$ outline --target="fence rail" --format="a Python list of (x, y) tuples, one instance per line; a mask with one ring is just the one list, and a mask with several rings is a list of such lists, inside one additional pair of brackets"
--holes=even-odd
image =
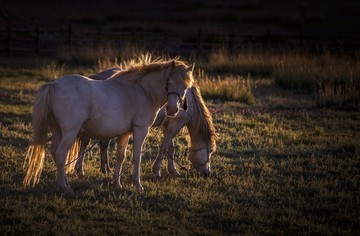
[(336, 49), (340, 48), (345, 51), (358, 51), (360, 48), (360, 38), (356, 37), (305, 37), (301, 35), (244, 35), (232, 33), (226, 34), (204, 34), (200, 31), (196, 34), (192, 35), (182, 36), (169, 32), (142, 32), (132, 31), (110, 32), (102, 30), (102, 28), (94, 29), (78, 26), (70, 25), (61, 29), (42, 29), (38, 26), (31, 28), (13, 28), (9, 26), (0, 28), (0, 55), (6, 55), (32, 53), (53, 53), (65, 48), (80, 47), (99, 46), (106, 43), (115, 46), (130, 42), (138, 44), (147, 49), (153, 51), (161, 51), (165, 50), (179, 54), (185, 54), (195, 50), (198, 52), (210, 50), (222, 47), (226, 47), (231, 51), (241, 47), (245, 44), (254, 44), (263, 47), (280, 47), (285, 44), (290, 47), (319, 48)]

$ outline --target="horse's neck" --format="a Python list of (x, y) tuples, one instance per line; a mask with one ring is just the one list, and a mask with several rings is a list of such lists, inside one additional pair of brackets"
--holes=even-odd
[(152, 101), (153, 105), (158, 108), (162, 107), (167, 101), (167, 96), (165, 88), (166, 85), (162, 80), (160, 72), (153, 72), (143, 76), (140, 81), (139, 84)]
[(209, 145), (208, 140), (204, 140), (201, 135), (199, 136), (197, 132), (195, 132), (197, 129), (198, 124), (195, 121), (194, 117), (199, 116), (199, 110), (197, 109), (197, 105), (195, 100), (192, 94), (192, 92), (190, 92), (186, 97), (188, 104), (188, 111), (191, 116), (188, 123), (186, 125), (188, 129), (191, 143), (191, 147), (194, 149), (202, 148)]
[(189, 133), (190, 138), (191, 148), (196, 149), (202, 148), (208, 146), (209, 144), (208, 140), (204, 139), (203, 138), (203, 137), (198, 135), (198, 134), (194, 132), (194, 128), (191, 123), (186, 124), (188, 125), (187, 126)]

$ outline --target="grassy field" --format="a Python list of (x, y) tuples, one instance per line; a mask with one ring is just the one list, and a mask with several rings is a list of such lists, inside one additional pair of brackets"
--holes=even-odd
[[(192, 169), (188, 172), (182, 171), (180, 177), (174, 178), (164, 171), (161, 181), (154, 181), (151, 172), (151, 165), (158, 149), (158, 143), (152, 130), (148, 139), (142, 165), (142, 178), (145, 191), (138, 193), (131, 185), (131, 163), (129, 157), (125, 164), (124, 190), (116, 190), (109, 187), (110, 175), (101, 174), (99, 170), (99, 148), (94, 148), (85, 162), (86, 177), (78, 178), (74, 173), (70, 173), (70, 182), (76, 194), (76, 199), (66, 199), (59, 194), (55, 185), (55, 166), (48, 153), (40, 183), (34, 188), (24, 188), (21, 183), (24, 176), (23, 160), (31, 135), (31, 108), (37, 88), (43, 83), (55, 79), (58, 75), (78, 72), (91, 73), (110, 64), (103, 61), (90, 65), (71, 66), (53, 61), (41, 61), (17, 58), (2, 60), (0, 70), (0, 235), (104, 235), (109, 234), (142, 235), (150, 234), (159, 235), (292, 235), (300, 234), (323, 235), (360, 235), (360, 187), (360, 118), (358, 94), (351, 94), (352, 100), (344, 100), (341, 96), (349, 92), (335, 93), (336, 106), (327, 106), (319, 92), (313, 90), (315, 84), (311, 76), (337, 80), (339, 75), (353, 75), (352, 81), (358, 81), (359, 75), (355, 68), (350, 72), (321, 70), (321, 64), (331, 68), (330, 59), (334, 59), (338, 65), (358, 65), (358, 60), (354, 59), (322, 55), (312, 61), (305, 54), (292, 57), (286, 54), (282, 57), (263, 54), (245, 54), (228, 56), (224, 54), (221, 61), (212, 64), (208, 61), (199, 62), (196, 78), (203, 89), (207, 104), (212, 112), (215, 126), (218, 134), (217, 151), (212, 158), (212, 173), (210, 178), (199, 178)], [(177, 138), (177, 152), (185, 149), (184, 136)], [(189, 161), (181, 158), (180, 163), (190, 168)], [(214, 58), (221, 60), (221, 52), (214, 52)], [(114, 156), (115, 148), (112, 142), (109, 155)], [(341, 109), (345, 102), (355, 105)], [(298, 81), (311, 80), (304, 86)], [(133, 152), (130, 146), (128, 156)]]

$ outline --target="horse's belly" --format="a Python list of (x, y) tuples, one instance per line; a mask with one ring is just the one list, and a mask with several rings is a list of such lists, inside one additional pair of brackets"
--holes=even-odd
[(129, 122), (129, 124), (124, 123), (120, 124), (119, 123), (111, 124), (106, 122), (96, 121), (88, 121), (83, 124), (81, 131), (81, 133), (93, 138), (101, 138), (108, 139), (116, 137), (127, 133), (132, 132), (131, 126)]

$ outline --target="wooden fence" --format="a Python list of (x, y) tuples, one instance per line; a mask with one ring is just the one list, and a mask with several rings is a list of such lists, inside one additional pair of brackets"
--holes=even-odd
[(334, 49), (340, 48), (345, 51), (358, 51), (360, 48), (360, 42), (359, 38), (330, 37), (304, 37), (301, 35), (272, 35), (268, 34), (262, 35), (242, 35), (233, 33), (225, 34), (203, 34), (200, 29), (197, 34), (184, 36), (169, 32), (146, 32), (128, 31), (114, 32), (104, 31), (101, 27), (96, 29), (75, 25), (70, 25), (60, 29), (42, 29), (38, 26), (29, 29), (13, 28), (9, 26), (0, 28), (0, 55), (7, 56), (21, 54), (39, 54), (54, 53), (65, 48), (71, 48), (94, 47), (106, 44), (118, 47), (125, 43), (135, 43), (148, 50), (153, 51), (162, 51), (166, 50), (168, 53), (183, 54), (188, 54), (196, 51), (196, 53), (204, 52), (218, 48), (227, 48), (231, 51), (235, 50), (249, 44), (261, 47), (280, 47), (285, 45), (289, 47), (303, 47), (309, 49), (321, 48)]

